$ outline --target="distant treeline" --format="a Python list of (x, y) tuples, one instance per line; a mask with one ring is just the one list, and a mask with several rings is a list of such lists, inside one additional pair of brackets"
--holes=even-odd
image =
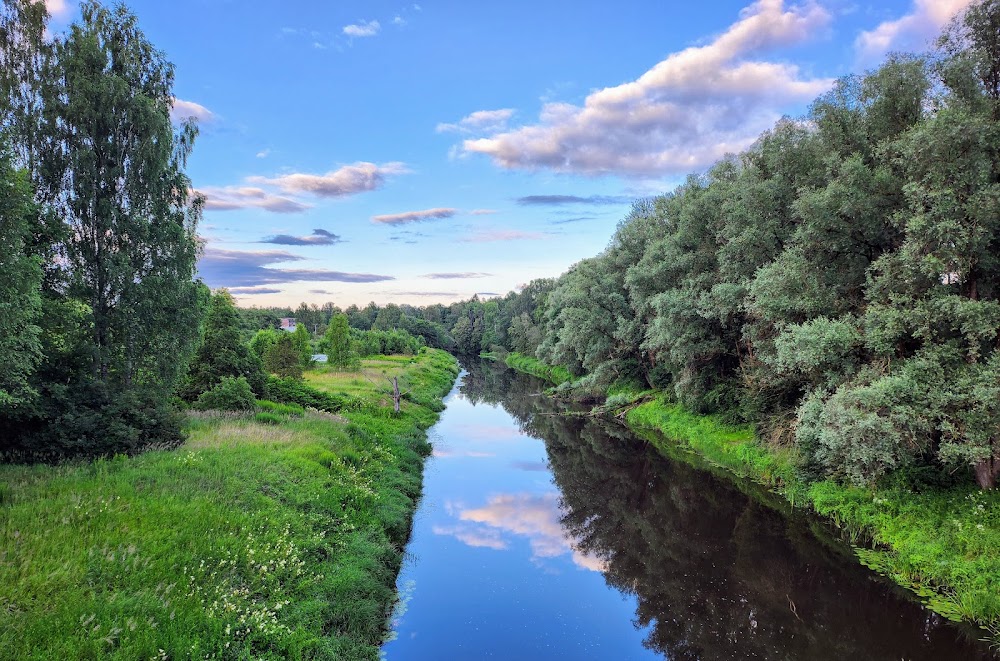
[(466, 303), (451, 332), (460, 348), (496, 343), (585, 376), (581, 385), (599, 390), (621, 381), (665, 390), (689, 408), (757, 423), (763, 439), (796, 447), (802, 472), (811, 479), (830, 476), (863, 484), (891, 477), (911, 483), (975, 476), (982, 487), (995, 487), (1000, 467), (1000, 73), (1000, 1), (973, 4), (948, 27), (934, 52), (924, 56), (894, 55), (869, 75), (844, 77), (799, 120), (783, 119), (744, 153), (721, 160), (705, 174), (693, 175), (672, 193), (636, 203), (602, 253), (578, 263), (555, 281), (532, 282), (523, 292), (498, 301)]

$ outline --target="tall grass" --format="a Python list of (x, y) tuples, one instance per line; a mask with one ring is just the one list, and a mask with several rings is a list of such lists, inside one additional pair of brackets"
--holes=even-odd
[(550, 366), (535, 358), (511, 351), (505, 358), (505, 363), (510, 367), (518, 371), (531, 375), (558, 385), (572, 381), (572, 374), (562, 366)]
[(430, 451), (424, 434), (458, 371), (454, 359), (441, 352), (429, 352), (407, 366), (415, 387), (398, 418), (369, 400), (367, 406), (338, 415), (273, 408), (267, 425), (247, 416), (196, 414), (188, 418), (188, 441), (176, 450), (53, 466), (0, 466), (0, 659), (185, 659), (189, 658), (338, 659), (376, 659), (395, 592), (394, 584), (421, 484), (422, 459)]

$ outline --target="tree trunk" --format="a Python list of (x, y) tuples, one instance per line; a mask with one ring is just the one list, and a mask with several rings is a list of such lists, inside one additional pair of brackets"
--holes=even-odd
[(981, 489), (987, 490), (991, 490), (996, 488), (998, 476), (1000, 478), (1000, 458), (994, 455), (977, 463), (974, 468), (977, 483)]
[(393, 394), (392, 392), (394, 407), (394, 412), (398, 414), (400, 411), (400, 402), (401, 396), (398, 384), (398, 377), (393, 377), (392, 381), (393, 385)]

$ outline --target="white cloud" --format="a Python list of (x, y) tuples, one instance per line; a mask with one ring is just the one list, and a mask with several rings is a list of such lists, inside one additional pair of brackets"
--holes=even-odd
[(432, 208), (430, 209), (390, 214), (372, 216), (371, 221), (378, 224), (398, 225), (427, 220), (453, 217), (459, 210), (452, 208)]
[(357, 24), (352, 24), (345, 26), (342, 30), (343, 34), (350, 37), (368, 37), (375, 36), (380, 30), (380, 23), (375, 19), (370, 21), (361, 21)]
[(270, 149), (266, 148), (256, 153), (256, 157), (259, 158), (265, 158), (269, 156), (270, 154)]
[(45, 0), (44, 4), (49, 14), (54, 17), (60, 17), (68, 13), (70, 8), (68, 2), (65, 0)]
[(189, 119), (193, 119), (200, 123), (210, 122), (215, 119), (215, 115), (205, 107), (195, 102), (179, 99), (175, 97), (170, 112), (171, 120), (177, 122)]
[(380, 189), (385, 183), (386, 177), (409, 172), (403, 163), (392, 162), (381, 165), (368, 162), (358, 162), (321, 175), (302, 173), (292, 173), (271, 178), (261, 177), (247, 177), (248, 183), (276, 186), (287, 193), (309, 193), (322, 197), (342, 197), (358, 193)]
[(401, 26), (406, 25), (407, 21), (401, 16), (398, 15), (394, 16), (393, 21), (392, 21), (394, 25)]
[(274, 195), (260, 188), (246, 186), (242, 187), (238, 186), (214, 187), (202, 187), (195, 192), (205, 196), (205, 210), (231, 210), (257, 208), (276, 213), (296, 213), (306, 211), (310, 206), (288, 198)]
[(707, 166), (726, 154), (746, 148), (780, 117), (788, 103), (810, 100), (833, 85), (831, 79), (803, 79), (797, 65), (751, 59), (765, 50), (789, 46), (812, 37), (827, 25), (831, 15), (813, 1), (785, 8), (783, 0), (759, 0), (742, 11), (740, 19), (707, 45), (689, 47), (666, 58), (634, 81), (590, 93), (582, 105), (554, 102), (544, 104), (537, 124), (476, 139), (464, 140), (464, 152), (487, 154), (502, 168), (542, 169), (592, 175), (611, 174), (637, 176), (679, 174)]
[(891, 50), (924, 50), (953, 16), (971, 4), (973, 0), (914, 0), (911, 12), (898, 19), (884, 22), (871, 31), (861, 32), (855, 43), (859, 56), (866, 61), (876, 61)]
[(436, 128), (436, 132), (481, 133), (493, 133), (506, 130), (508, 121), (516, 111), (509, 109), (485, 110), (476, 111), (455, 123), (439, 123)]

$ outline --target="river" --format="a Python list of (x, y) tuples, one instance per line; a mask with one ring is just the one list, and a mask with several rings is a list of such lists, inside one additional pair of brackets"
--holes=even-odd
[(824, 525), (752, 484), (668, 458), (617, 424), (558, 414), (558, 404), (541, 395), (542, 382), (487, 363), (469, 363), (446, 402), (447, 409), (430, 433), (435, 453), (426, 465), (424, 490), (399, 585), (403, 601), (392, 621), (393, 638), (383, 646), (383, 656), (391, 660), (540, 659), (677, 659), (994, 660), (977, 631), (951, 625), (863, 566)]

